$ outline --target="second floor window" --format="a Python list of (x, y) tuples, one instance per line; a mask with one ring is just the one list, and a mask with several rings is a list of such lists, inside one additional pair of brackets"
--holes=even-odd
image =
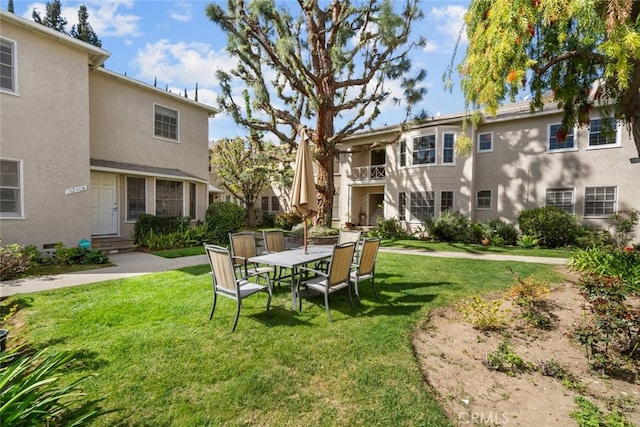
[(598, 147), (617, 144), (617, 135), (616, 128), (617, 128), (615, 119), (609, 119), (609, 126), (601, 119), (594, 119), (590, 121), (589, 132), (588, 147)]
[(419, 137), (413, 139), (413, 165), (428, 164), (434, 164), (436, 161), (436, 135), (427, 135)]
[(178, 141), (178, 111), (158, 105), (154, 105), (154, 136)]
[(492, 139), (492, 135), (493, 134), (489, 133), (478, 134), (478, 146), (477, 151), (480, 152), (488, 152), (493, 151)]
[(454, 149), (455, 135), (452, 133), (448, 133), (443, 135), (442, 159), (442, 164), (454, 164)]
[(15, 60), (15, 43), (5, 39), (0, 39), (0, 89), (10, 92), (16, 92)]
[(573, 129), (566, 130), (559, 124), (554, 124), (549, 126), (548, 149), (550, 151), (571, 150), (575, 148), (574, 136)]
[(406, 159), (407, 149), (406, 142), (404, 139), (400, 141), (399, 164), (401, 168), (406, 166)]
[(280, 212), (281, 210), (280, 205), (280, 201), (278, 197), (276, 196), (272, 196), (271, 199), (271, 211), (274, 212)]
[(268, 212), (269, 210), (269, 197), (267, 196), (262, 196), (261, 199), (261, 210), (264, 212)]
[(189, 186), (189, 214), (190, 218), (195, 219), (196, 219), (197, 213), (196, 215), (197, 197), (197, 187), (195, 183), (190, 183)]

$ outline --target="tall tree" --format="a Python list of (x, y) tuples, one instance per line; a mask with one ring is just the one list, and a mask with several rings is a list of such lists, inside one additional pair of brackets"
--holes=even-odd
[(223, 139), (215, 142), (211, 149), (211, 164), (215, 172), (217, 182), (225, 188), (233, 195), (246, 204), (250, 227), (256, 225), (255, 203), (262, 190), (269, 185), (273, 171), (277, 168), (277, 164), (272, 160), (269, 151), (276, 148), (271, 145), (262, 143), (260, 147), (251, 139), (237, 138), (233, 139)]
[(494, 115), (500, 102), (508, 98), (513, 100), (517, 94), (528, 86), (532, 93), (532, 109), (541, 108), (545, 102), (555, 102), (564, 110), (563, 127), (570, 129), (576, 124), (584, 125), (588, 123), (590, 110), (593, 106), (602, 105), (602, 116), (625, 120), (634, 139), (636, 148), (640, 156), (640, 2), (627, 0), (473, 0), (465, 17), (469, 42), (465, 58), (459, 67), (462, 79), (462, 87), (469, 107), (484, 108)]
[[(347, 0), (298, 0), (277, 8), (275, 0), (228, 0), (226, 11), (214, 2), (208, 5), (206, 11), (209, 18), (228, 33), (227, 50), (240, 62), (232, 72), (217, 71), (222, 90), (218, 100), (219, 106), (233, 116), (235, 122), (249, 129), (272, 133), (293, 151), (302, 128), (309, 128), (313, 140), (318, 169), (317, 179), (320, 207), (320, 223), (331, 224), (333, 197), (335, 193), (333, 162), (337, 144), (356, 132), (370, 127), (380, 113), (380, 105), (391, 96), (386, 84), (390, 80), (399, 80), (405, 90), (403, 102), (409, 108), (424, 97), (425, 89), (418, 84), (427, 74), (421, 69), (411, 78), (411, 65), (408, 55), (413, 46), (425, 44), (423, 39), (410, 40), (410, 30), (413, 23), (423, 17), (417, 0), (365, 0), (356, 5)], [(249, 117), (232, 96), (233, 80), (237, 76), (251, 91), (253, 109), (257, 114)]]
[(61, 14), (61, 4), (60, 0), (54, 0), (51, 2), (47, 2), (46, 6), (44, 19), (35, 8), (33, 9), (32, 16), (35, 22), (46, 26), (62, 33), (67, 34), (65, 27), (67, 25), (67, 21)]
[(102, 43), (88, 21), (89, 15), (85, 4), (81, 4), (78, 9), (78, 25), (73, 25), (70, 34), (73, 37), (98, 47), (102, 47)]

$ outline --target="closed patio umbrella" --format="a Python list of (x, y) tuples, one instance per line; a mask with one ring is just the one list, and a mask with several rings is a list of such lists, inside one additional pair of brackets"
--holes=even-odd
[(294, 174), (291, 203), (292, 207), (303, 217), (303, 243), (305, 254), (307, 251), (307, 218), (311, 217), (317, 214), (319, 210), (316, 194), (315, 182), (313, 172), (312, 155), (309, 143), (309, 138), (304, 128), (301, 132), (301, 139), (298, 148), (296, 158)]

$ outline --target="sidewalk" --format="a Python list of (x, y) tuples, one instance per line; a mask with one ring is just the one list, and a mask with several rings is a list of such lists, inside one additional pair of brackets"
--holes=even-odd
[[(152, 273), (173, 270), (191, 266), (208, 264), (206, 254), (170, 259), (143, 252), (130, 252), (110, 255), (109, 259), (115, 266), (98, 269), (72, 273), (13, 280), (0, 282), (0, 298), (18, 294), (36, 292), (130, 277)], [(438, 252), (390, 247), (388, 248), (380, 248), (380, 252), (384, 252), (438, 257), (457, 258), (480, 259), (491, 261), (511, 261), (537, 263), (556, 265), (566, 265), (568, 260), (561, 258), (532, 257), (490, 254), (476, 254), (464, 252)]]

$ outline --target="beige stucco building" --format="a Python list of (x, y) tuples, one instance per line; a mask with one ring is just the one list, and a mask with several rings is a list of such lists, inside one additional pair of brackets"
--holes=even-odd
[(188, 216), (203, 221), (208, 201), (208, 121), (217, 112), (213, 108), (110, 71), (103, 67), (108, 52), (0, 9), (1, 78), (0, 84), (0, 236), (3, 244), (15, 243), (35, 245), (39, 250), (61, 242), (68, 246), (76, 246), (81, 239), (97, 240), (107, 237), (130, 237), (137, 217), (142, 213)]
[[(434, 118), (411, 124), (397, 139), (399, 128), (395, 126), (363, 133), (352, 137), (341, 146), (340, 171), (336, 180), (339, 217), (334, 219), (334, 226), (343, 223), (348, 214), (354, 224), (375, 225), (379, 218), (396, 218), (413, 230), (428, 217), (436, 217), (446, 209), (459, 211), (477, 222), (500, 218), (517, 225), (516, 215), (523, 209), (553, 205), (576, 215), (582, 222), (609, 228), (609, 215), (624, 209), (640, 209), (640, 193), (637, 188), (640, 177), (640, 164), (629, 161), (638, 157), (633, 141), (623, 123), (613, 123), (614, 135), (607, 133), (597, 112), (592, 116), (589, 125), (570, 130), (564, 142), (556, 137), (561, 121), (561, 111), (549, 107), (531, 115), (528, 102), (504, 106), (495, 117), (485, 117), (476, 129), (469, 125), (466, 133), (474, 145), (468, 156), (457, 156), (455, 148), (458, 139), (463, 133), (463, 114)], [(636, 241), (640, 236), (640, 230), (636, 231)]]

